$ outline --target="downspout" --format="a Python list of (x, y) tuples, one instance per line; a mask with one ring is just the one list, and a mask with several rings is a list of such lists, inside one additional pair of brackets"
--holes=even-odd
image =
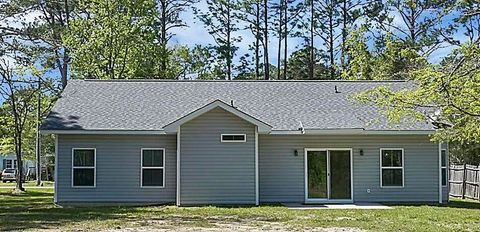
[(180, 125), (177, 130), (177, 145), (176, 164), (176, 205), (179, 206), (180, 206)]
[(442, 145), (440, 141), (438, 144), (438, 175), (439, 173), (438, 177), (439, 195), (438, 203), (442, 203), (443, 200), (442, 195), (442, 190), (443, 192), (442, 185), (442, 162), (441, 151), (442, 151), (441, 147)]

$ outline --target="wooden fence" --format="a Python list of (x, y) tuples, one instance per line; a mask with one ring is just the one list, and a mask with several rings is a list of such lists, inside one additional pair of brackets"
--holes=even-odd
[(449, 182), (450, 196), (480, 200), (480, 166), (477, 166), (465, 164), (466, 165), (450, 165), (449, 174)]

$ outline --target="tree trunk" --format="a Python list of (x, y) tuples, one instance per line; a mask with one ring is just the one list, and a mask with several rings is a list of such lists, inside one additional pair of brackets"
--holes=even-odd
[(288, 0), (284, 0), (284, 40), (285, 38), (284, 47), (284, 66), (283, 79), (286, 80), (287, 78), (287, 72), (288, 60), (287, 56), (288, 40)]
[(309, 75), (310, 79), (314, 79), (314, 67), (315, 63), (314, 56), (314, 19), (314, 0), (311, 0), (311, 9), (310, 35), (310, 70)]
[(343, 16), (342, 23), (342, 41), (341, 62), (340, 60), (342, 69), (345, 69), (346, 67), (346, 59), (347, 50), (346, 52), (347, 29), (348, 12), (347, 7), (347, 0), (343, 0), (342, 13), (343, 13), (342, 18)]
[(17, 135), (14, 137), (18, 137), (16, 139), (16, 146), (15, 144), (16, 150), (17, 166), (16, 181), (16, 185), (15, 190), (18, 191), (25, 191), (25, 188), (24, 190), (22, 180), (23, 174), (23, 170), (22, 151), (22, 143), (21, 145), (22, 137), (22, 132), (17, 127), (16, 131)]
[(166, 17), (167, 15), (166, 10), (167, 6), (166, 4), (166, 0), (161, 0), (161, 8), (162, 6), (161, 13), (161, 53), (162, 51), (161, 58), (161, 78), (164, 79), (166, 78), (166, 71), (167, 67), (166, 63), (167, 57), (166, 45), (167, 41), (166, 36)]
[(330, 69), (330, 79), (335, 79), (335, 68), (334, 45), (334, 28), (335, 30), (333, 23), (333, 10), (334, 8), (333, 1), (331, 1), (331, 8), (329, 14), (329, 49)]
[(41, 110), (41, 81), (39, 76), (37, 85), (38, 89), (37, 88), (38, 93), (37, 100), (37, 110), (36, 131), (36, 150), (35, 148), (36, 156), (36, 185), (39, 186), (41, 185), (41, 156), (40, 133), (39, 128), (40, 130)]
[(269, 80), (270, 79), (269, 74), (269, 64), (268, 45), (268, 0), (264, 0), (264, 63), (265, 71), (264, 69), (265, 80)]
[(62, 88), (63, 90), (65, 88), (67, 84), (68, 66), (69, 59), (68, 52), (68, 51), (65, 47), (64, 49), (64, 53), (61, 61), (59, 57), (57, 60), (57, 65), (61, 76), (61, 80)]
[[(15, 191), (24, 191), (23, 184), (21, 180), (23, 175), (22, 164), (22, 130), (20, 126), (20, 116), (18, 111), (17, 110), (17, 102), (16, 97), (13, 91), (13, 89), (11, 92), (10, 98), (12, 111), (12, 115), (14, 120), (14, 143), (16, 156), (17, 160), (16, 175), (16, 184)], [(10, 89), (12, 89), (12, 82), (8, 82), (9, 86), (10, 84)]]
[(260, 77), (260, 63), (259, 65), (260, 59), (259, 51), (260, 49), (260, 22), (260, 0), (257, 0), (256, 3), (256, 16), (255, 35), (255, 79), (257, 79), (257, 81)]
[(282, 79), (280, 78), (281, 74), (281, 53), (282, 41), (282, 37), (283, 29), (282, 31), (283, 17), (283, 0), (280, 1), (279, 13), (279, 17), (278, 40), (278, 44), (277, 63), (277, 79)]
[(226, 59), (227, 63), (227, 79), (230, 80), (231, 80), (231, 71), (232, 55), (231, 48), (231, 28), (230, 9), (231, 11), (230, 1), (228, 1), (227, 4), (228, 4), (227, 7), (227, 55)]

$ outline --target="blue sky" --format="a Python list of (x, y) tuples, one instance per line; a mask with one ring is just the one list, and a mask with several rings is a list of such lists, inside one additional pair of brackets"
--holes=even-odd
[[(174, 35), (170, 41), (170, 45), (177, 44), (182, 44), (192, 46), (197, 44), (204, 45), (214, 44), (214, 41), (211, 36), (204, 27), (203, 23), (196, 19), (192, 9), (190, 9), (183, 13), (182, 12), (182, 17), (185, 21), (188, 27), (180, 28), (173, 30)], [(249, 30), (241, 30), (233, 33), (235, 34), (233, 35), (242, 37), (242, 41), (235, 44), (239, 49), (236, 54), (238, 59), (240, 56), (246, 53), (252, 53), (248, 49), (248, 45), (253, 43), (255, 38), (254, 37)], [(445, 42), (441, 48), (432, 53), (428, 60), (436, 64), (454, 48)], [(277, 63), (278, 38), (272, 35), (269, 44), (269, 53), (270, 61), (273, 65)], [(296, 46), (301, 46), (303, 39), (299, 38), (288, 38), (288, 42), (289, 46), (287, 51), (289, 55), (296, 50)], [(391, 16), (393, 19), (393, 24), (401, 28), (405, 28), (400, 16), (392, 11)], [(207, 8), (205, 1), (201, 1), (194, 6), (204, 10)], [(453, 19), (453, 15), (449, 17), (446, 17), (442, 24), (446, 25)], [(458, 33), (455, 37), (463, 41), (465, 40), (463, 33)], [(318, 38), (315, 42), (315, 46), (321, 49), (323, 46)], [(243, 23), (239, 23), (237, 27), (242, 27)], [(392, 32), (396, 33), (393, 29)]]
[[(195, 44), (206, 45), (213, 44), (214, 42), (211, 35), (207, 31), (202, 23), (197, 18), (196, 20), (192, 7), (180, 15), (188, 26), (181, 28), (177, 28), (173, 30), (174, 35), (170, 41), (170, 45), (179, 44), (190, 46), (197, 45)], [(236, 36), (240, 36), (243, 40), (235, 44), (239, 48), (236, 55), (236, 60), (245, 53), (253, 53), (248, 50), (248, 46), (253, 43), (254, 38), (249, 30), (241, 30), (233, 33)], [(269, 43), (269, 53), (270, 61), (273, 65), (277, 63), (277, 58), (278, 38), (271, 36)], [(451, 51), (453, 47), (446, 44), (444, 48), (439, 49), (433, 53), (430, 58), (430, 61), (435, 63), (440, 61), (442, 57), (443, 57)], [(300, 38), (288, 38), (289, 47), (288, 52), (289, 55), (296, 50), (296, 46), (300, 45), (304, 41)], [(33, 12), (25, 16), (22, 20), (26, 22), (30, 22), (34, 20), (38, 20), (39, 12)], [(405, 27), (400, 19), (400, 16), (392, 12), (393, 21), (396, 26)], [(203, 10), (207, 9), (205, 0), (198, 2), (195, 6)], [(21, 24), (13, 20), (13, 19), (3, 24), (11, 26), (18, 26)], [(315, 46), (320, 49), (324, 48), (318, 38), (315, 42)], [(58, 76), (58, 70), (55, 69), (48, 73), (49, 75)], [(465, 40), (465, 36), (461, 33), (457, 33), (456, 37)], [(453, 17), (449, 17), (442, 23), (447, 24)], [(242, 27), (242, 23), (240, 23), (236, 26)]]

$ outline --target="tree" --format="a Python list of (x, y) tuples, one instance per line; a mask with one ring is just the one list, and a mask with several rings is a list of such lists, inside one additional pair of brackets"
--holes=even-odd
[(264, 41), (264, 68), (264, 79), (269, 81), (270, 77), (270, 70), (268, 45), (269, 29), (268, 21), (269, 15), (269, 2), (268, 0), (264, 0), (263, 3), (263, 9), (264, 25), (263, 29), (264, 31), (263, 35)]
[(433, 123), (438, 129), (433, 139), (440, 141), (450, 141), (462, 144), (472, 144), (480, 142), (480, 93), (480, 71), (479, 67), (480, 53), (479, 39), (475, 42), (467, 42), (457, 49), (440, 64), (432, 64), (410, 72), (409, 78), (412, 82), (412, 88), (399, 91), (393, 90), (387, 87), (379, 87), (362, 94), (357, 98), (364, 102), (373, 102), (385, 111), (388, 119), (393, 122), (397, 122), (402, 118), (427, 120)]
[[(31, 63), (35, 62), (40, 63), (42, 67), (50, 69), (58, 69), (62, 88), (65, 88), (67, 83), (69, 66), (70, 61), (69, 50), (63, 42), (63, 34), (69, 27), (71, 22), (75, 15), (75, 8), (78, 1), (70, 0), (28, 1), (27, 0), (14, 0), (1, 3), (0, 12), (0, 25), (5, 25), (0, 27), (0, 37), (2, 37), (2, 43), (7, 44), (11, 51), (15, 49), (16, 57)], [(10, 25), (9, 20), (14, 20), (15, 26)], [(25, 19), (34, 15), (39, 15), (29, 20)], [(24, 55), (19, 56), (20, 53)]]
[[(2, 58), (0, 65), (0, 95), (5, 101), (1, 108), (2, 108), (2, 112), (7, 112), (11, 115), (7, 119), (3, 119), (4, 123), (1, 130), (11, 134), (10, 138), (14, 140), (10, 143), (14, 146), (17, 161), (16, 184), (15, 191), (25, 191), (22, 184), (23, 172), (22, 168), (23, 147), (25, 139), (24, 137), (26, 130), (30, 130), (34, 129), (34, 125), (28, 125), (28, 117), (35, 113), (35, 97), (36, 89), (34, 85), (35, 81), (23, 75), (14, 73), (14, 71), (9, 62)], [(5, 139), (5, 134), (1, 136)], [(1, 142), (6, 142), (3, 138)]]
[(242, 21), (248, 23), (244, 30), (249, 30), (255, 38), (253, 44), (253, 48), (251, 45), (249, 49), (254, 51), (254, 57), (253, 57), (255, 69), (255, 79), (260, 79), (261, 71), (259, 70), (263, 69), (260, 67), (261, 61), (260, 62), (261, 54), (261, 48), (263, 44), (262, 40), (263, 36), (261, 12), (262, 11), (261, 6), (261, 0), (248, 0), (240, 2), (239, 12), (237, 17)]
[(433, 52), (440, 47), (443, 40), (441, 35), (446, 32), (442, 26), (445, 18), (451, 10), (455, 2), (454, 0), (410, 0), (406, 1), (400, 0), (388, 0), (386, 4), (387, 11), (394, 12), (400, 16), (392, 16), (388, 17), (379, 22), (382, 29), (391, 33), (411, 48), (417, 50), (423, 56), (427, 57)]
[(313, 31), (314, 35), (320, 37), (322, 44), (325, 48), (328, 57), (329, 79), (336, 79), (336, 60), (337, 46), (336, 48), (338, 37), (339, 37), (337, 27), (339, 27), (340, 23), (338, 8), (339, 8), (339, 0), (323, 0), (321, 1), (316, 1), (313, 7), (315, 8), (316, 16), (313, 22), (316, 26), (315, 26)]
[(227, 69), (226, 71), (227, 75), (225, 79), (232, 80), (232, 61), (236, 51), (238, 48), (233, 44), (241, 39), (232, 35), (239, 28), (236, 25), (238, 21), (234, 14), (238, 10), (238, 6), (234, 0), (207, 0), (208, 9), (207, 11), (203, 11), (196, 9), (196, 13), (198, 17), (205, 25), (205, 26), (214, 39), (216, 44), (214, 47), (219, 55), (219, 59), (224, 61)]
[(176, 28), (186, 27), (187, 26), (184, 21), (180, 17), (180, 13), (186, 10), (186, 8), (190, 6), (198, 0), (156, 0), (155, 3), (157, 12), (155, 16), (155, 24), (154, 28), (158, 43), (159, 43), (159, 50), (158, 57), (160, 64), (159, 77), (163, 79), (172, 77), (166, 73), (168, 73), (167, 69), (169, 68), (167, 64), (170, 57), (172, 55), (167, 46), (168, 42), (172, 36), (172, 30)]
[(214, 51), (211, 47), (208, 47), (197, 45), (192, 48), (185, 46), (181, 46), (177, 45), (179, 46), (174, 46), (171, 50), (172, 55), (168, 62), (168, 66), (171, 71), (170, 72), (174, 74), (174, 79), (181, 79), (185, 80), (190, 79), (215, 79), (221, 75), (222, 69), (216, 62)]
[(70, 28), (65, 34), (63, 41), (71, 52), (73, 58), (71, 70), (73, 75), (78, 78), (114, 79), (125, 78), (144, 78), (160, 76), (157, 67), (156, 51), (154, 41), (156, 37), (152, 30), (154, 19), (154, 2), (147, 0), (131, 1), (125, 0), (115, 1), (91, 0), (80, 4), (81, 16), (70, 22)]
[(414, 49), (410, 48), (403, 42), (389, 34), (377, 40), (376, 50), (371, 51), (367, 43), (372, 40), (366, 35), (367, 28), (364, 26), (356, 30), (350, 31), (345, 44), (346, 52), (346, 56), (350, 57), (347, 69), (343, 69), (341, 75), (342, 79), (355, 80), (378, 80), (401, 79), (406, 79), (411, 68), (410, 64), (414, 61), (418, 64), (425, 65), (427, 61), (419, 59), (421, 56)]
[[(313, 63), (311, 63), (310, 50), (311, 50), (309, 45), (305, 45), (305, 46), (294, 52), (293, 52), (288, 61), (289, 65), (288, 74), (289, 79), (328, 79), (328, 68), (321, 63), (322, 57), (320, 49), (315, 49), (315, 58)], [(315, 66), (315, 73), (312, 78), (309, 72), (309, 68), (312, 66)]]

